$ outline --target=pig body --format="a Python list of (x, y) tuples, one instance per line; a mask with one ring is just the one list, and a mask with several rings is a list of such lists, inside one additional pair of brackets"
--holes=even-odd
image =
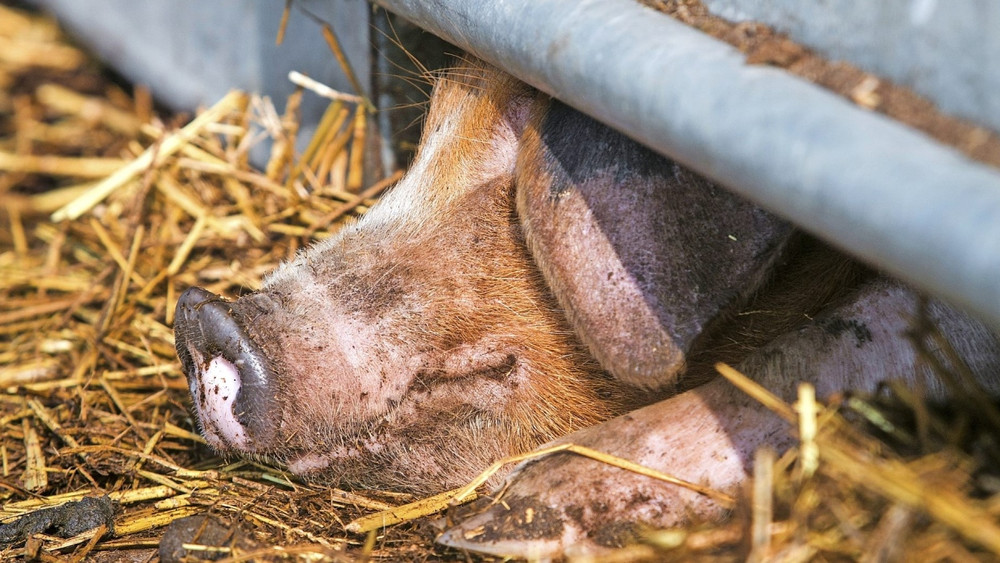
[[(232, 303), (194, 287), (181, 296), (176, 313), (176, 341), (203, 434), (216, 450), (279, 460), (296, 473), (352, 485), (401, 488), (427, 494), (463, 484), (493, 461), (559, 438), (590, 445), (686, 478), (731, 490), (747, 477), (750, 454), (761, 443), (787, 444), (778, 421), (719, 381), (688, 391), (700, 367), (720, 358), (741, 364), (753, 376), (786, 396), (797, 379), (815, 380), (824, 392), (872, 385), (888, 377), (912, 377), (920, 371), (901, 333), (913, 296), (905, 287), (828, 256), (820, 279), (796, 279), (791, 252), (802, 244), (788, 225), (634, 142), (484, 64), (470, 60), (437, 81), (419, 152), (407, 176), (358, 222), (278, 268), (257, 291)], [(507, 553), (557, 554), (571, 544), (597, 545), (599, 520), (671, 525), (690, 513), (721, 514), (721, 507), (681, 490), (567, 456), (516, 469), (509, 494), (533, 510), (553, 516), (546, 531), (497, 524), (471, 542), (466, 527), (508, 521), (497, 504), (445, 536), (452, 544)], [(997, 368), (997, 340), (991, 330), (938, 303), (937, 316), (961, 341), (981, 374)], [(736, 314), (764, 303), (774, 322)]]

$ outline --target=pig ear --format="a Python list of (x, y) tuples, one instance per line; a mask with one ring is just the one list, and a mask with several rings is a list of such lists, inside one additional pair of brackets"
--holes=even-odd
[(684, 369), (686, 357), (696, 340), (712, 323), (757, 288), (788, 237), (791, 229), (774, 217), (563, 104), (555, 101), (524, 130), (516, 165), (517, 207), (532, 254), (573, 326), (602, 366), (622, 381), (650, 388), (673, 382)]

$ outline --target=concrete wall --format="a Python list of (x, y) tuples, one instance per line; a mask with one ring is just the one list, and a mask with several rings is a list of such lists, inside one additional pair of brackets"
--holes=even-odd
[[(285, 1), (276, 0), (35, 0), (55, 14), (64, 25), (129, 80), (149, 86), (157, 100), (175, 109), (189, 110), (201, 105), (211, 105), (231, 89), (238, 88), (271, 96), (280, 112), (294, 87), (287, 79), (288, 70), (297, 70), (342, 91), (353, 91), (323, 39), (320, 27), (293, 6), (283, 45), (275, 46), (275, 40)], [(369, 5), (362, 0), (296, 0), (295, 6), (305, 8), (332, 25), (361, 83), (367, 87), (371, 84)], [(302, 99), (303, 122), (308, 124), (316, 121), (328, 102), (308, 94)]]
[(896, 81), (933, 100), (943, 111), (978, 122), (1000, 132), (1000, 2), (991, 0), (702, 0), (714, 14), (733, 21), (753, 20), (763, 22), (832, 59), (847, 60), (864, 69)]

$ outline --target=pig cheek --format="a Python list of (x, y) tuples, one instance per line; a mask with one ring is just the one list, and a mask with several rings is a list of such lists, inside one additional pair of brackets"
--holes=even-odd
[(384, 415), (398, 403), (411, 381), (403, 352), (385, 343), (382, 328), (347, 322), (316, 326), (307, 331), (299, 327), (284, 332), (279, 336), (280, 348), (275, 355), (280, 358), (279, 385), (285, 391), (287, 408), (294, 408), (295, 413), (284, 413), (290, 422), (308, 420), (311, 428), (351, 428)]

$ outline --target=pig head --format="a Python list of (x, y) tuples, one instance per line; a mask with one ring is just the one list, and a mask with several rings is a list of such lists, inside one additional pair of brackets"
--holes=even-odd
[(460, 485), (495, 460), (611, 418), (673, 389), (700, 340), (763, 282), (791, 232), (782, 222), (613, 131), (484, 64), (469, 59), (436, 82), (419, 152), (407, 175), (361, 219), (270, 273), (260, 290), (230, 302), (199, 288), (188, 289), (178, 301), (175, 328), (177, 352), (187, 375), (197, 417), (208, 443), (218, 451), (277, 460), (296, 473), (355, 485), (384, 486), (427, 492)]

